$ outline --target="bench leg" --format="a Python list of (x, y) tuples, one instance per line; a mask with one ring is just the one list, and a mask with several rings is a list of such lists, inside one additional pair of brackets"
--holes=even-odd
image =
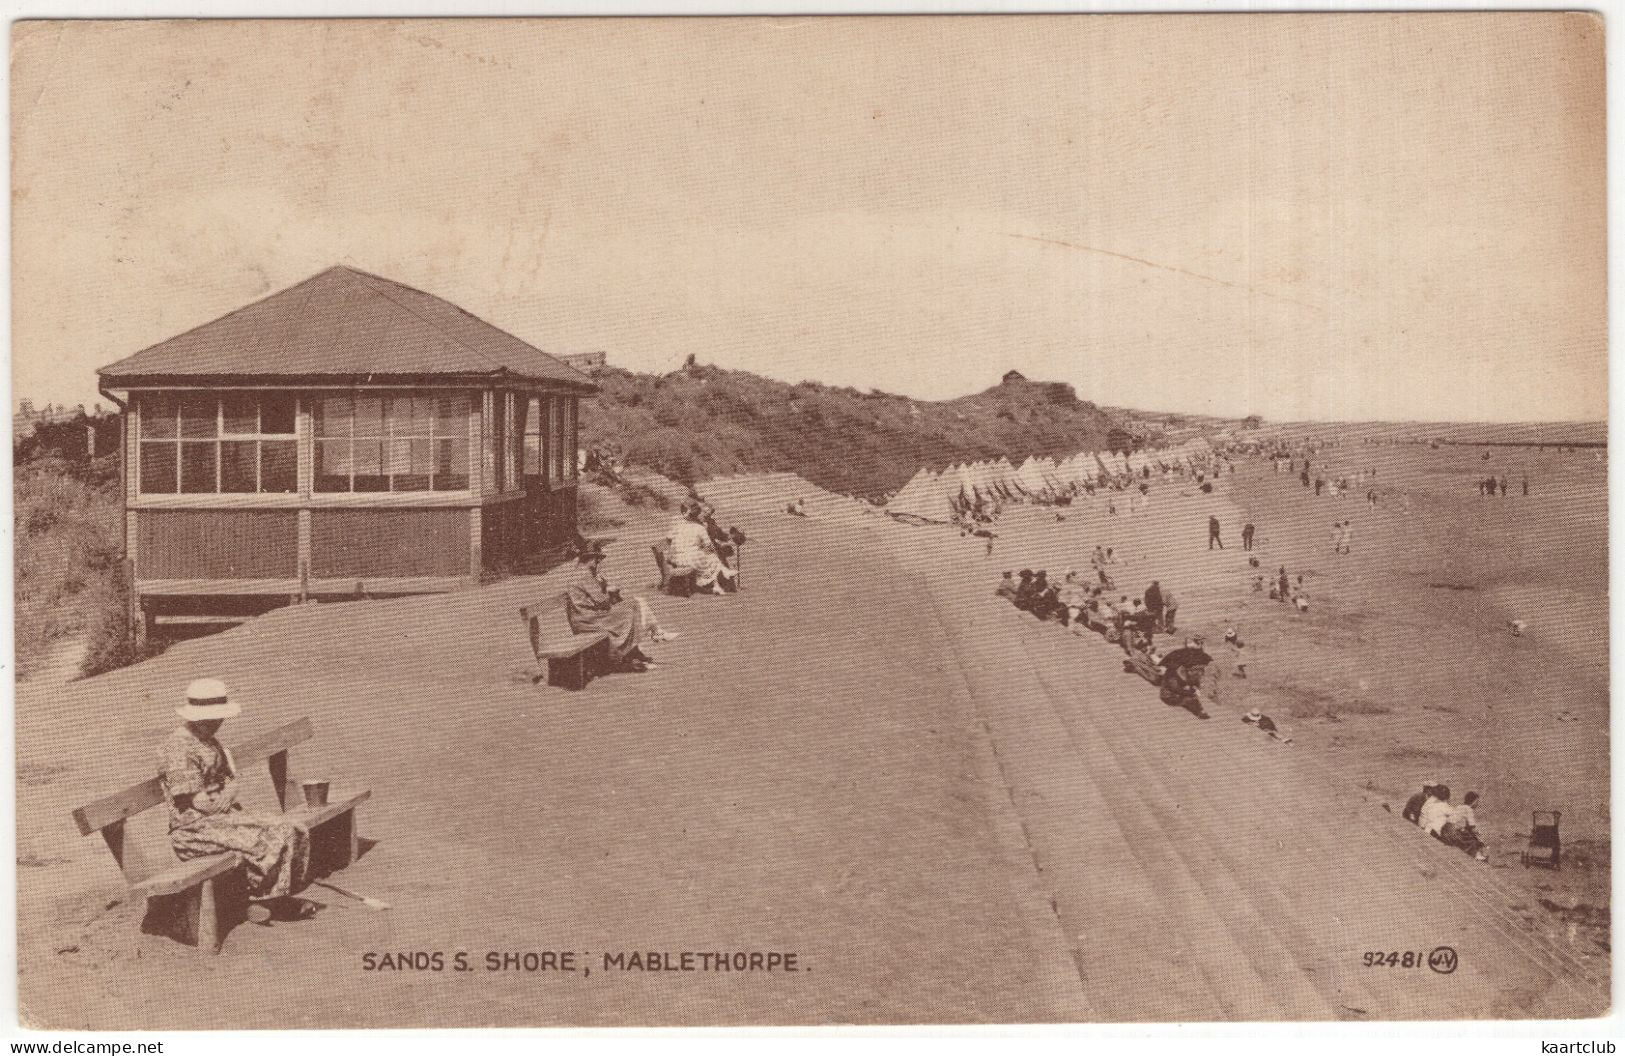
[(233, 927), (247, 919), (247, 898), (246, 875), (241, 867), (176, 894), (148, 898), (142, 932), (165, 936), (182, 944), (217, 953), (225, 937)]
[(313, 878), (323, 877), (346, 868), (355, 861), (358, 849), (358, 836), (354, 809), (337, 816), (311, 831), (311, 841), (309, 875)]

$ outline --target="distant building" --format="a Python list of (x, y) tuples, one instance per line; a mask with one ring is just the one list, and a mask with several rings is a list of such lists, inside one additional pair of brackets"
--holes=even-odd
[(587, 371), (605, 366), (607, 361), (607, 354), (602, 351), (580, 353), (558, 354), (554, 357), (566, 364), (579, 370)]
[(98, 370), (102, 392), (122, 407), (126, 553), (144, 629), (161, 617), (255, 611), (312, 597), (419, 593), (452, 589), (559, 547), (575, 532), (579, 401), (597, 390), (584, 374), (438, 297), (362, 272), (337, 266), (278, 293)]

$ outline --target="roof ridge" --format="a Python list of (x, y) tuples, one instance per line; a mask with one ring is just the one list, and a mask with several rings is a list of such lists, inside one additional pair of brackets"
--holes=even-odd
[(449, 332), (411, 307), (376, 286), (371, 280), (398, 286), (403, 289), (429, 297), (455, 308), (451, 303), (426, 292), (351, 268), (345, 268), (348, 278), (355, 280), (364, 280), (360, 283), (372, 294), (385, 300), (411, 315), (447, 340), (451, 341), (490, 365), (498, 372), (507, 370), (506, 366), (469, 344), (457, 335)]

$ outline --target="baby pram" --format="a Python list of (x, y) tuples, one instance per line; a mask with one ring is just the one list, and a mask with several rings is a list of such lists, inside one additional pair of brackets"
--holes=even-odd
[(1556, 870), (1560, 869), (1561, 847), (1559, 828), (1561, 813), (1556, 811), (1533, 811), (1532, 828), (1527, 849), (1521, 855), (1522, 863), (1526, 866), (1535, 865)]

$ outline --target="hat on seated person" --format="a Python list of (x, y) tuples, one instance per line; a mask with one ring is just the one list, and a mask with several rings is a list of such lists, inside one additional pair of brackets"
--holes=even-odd
[(1243, 717), (1243, 721), (1249, 723), (1257, 723), (1263, 717), (1262, 713), (1259, 709), (1255, 708), (1247, 712), (1247, 714)]
[(230, 700), (227, 688), (223, 682), (210, 678), (201, 678), (193, 681), (187, 688), (185, 703), (173, 710), (184, 720), (190, 722), (198, 722), (227, 719), (240, 715), (241, 711), (240, 705)]

